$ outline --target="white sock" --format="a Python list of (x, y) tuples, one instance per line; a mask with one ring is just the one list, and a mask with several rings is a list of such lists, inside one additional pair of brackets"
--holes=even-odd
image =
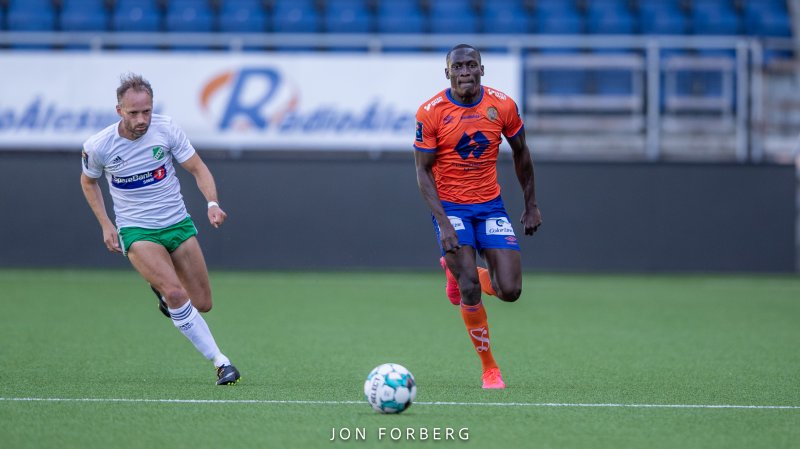
[(208, 359), (213, 361), (216, 367), (230, 364), (229, 359), (222, 354), (215, 341), (205, 320), (189, 300), (186, 304), (176, 309), (169, 308), (168, 310), (175, 326), (188, 338), (199, 352)]

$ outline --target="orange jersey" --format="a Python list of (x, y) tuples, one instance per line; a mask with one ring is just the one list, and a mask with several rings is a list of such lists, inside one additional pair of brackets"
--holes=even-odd
[(466, 204), (487, 202), (500, 195), (500, 187), (497, 181), (496, 165), (502, 136), (513, 137), (523, 130), (523, 125), (515, 102), (508, 95), (483, 85), (480, 98), (471, 104), (461, 104), (451, 97), (449, 88), (442, 91), (421, 106), (416, 113), (416, 137), (414, 146), (417, 151), (437, 153), (432, 172), (440, 199), (444, 201)]

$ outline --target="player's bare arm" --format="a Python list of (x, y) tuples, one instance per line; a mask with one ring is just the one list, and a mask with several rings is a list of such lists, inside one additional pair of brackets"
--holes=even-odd
[(102, 229), (104, 243), (109, 250), (113, 252), (121, 252), (116, 228), (107, 214), (101, 190), (97, 180), (82, 173), (80, 182), (85, 198)]
[[(181, 164), (181, 165), (194, 176), (199, 189), (208, 202), (218, 202), (217, 192), (215, 182), (213, 176), (208, 168), (197, 153)], [(211, 225), (217, 228), (224, 222), (227, 217), (227, 213), (225, 212), (217, 204), (208, 207), (208, 218)]]
[(428, 153), (419, 151), (415, 151), (415, 160), (417, 179), (419, 188), (424, 200), (431, 210), (439, 226), (442, 248), (447, 252), (451, 252), (457, 250), (460, 246), (456, 232), (449, 220), (441, 204), (441, 201), (436, 188), (432, 170), (436, 157), (435, 153)]
[(512, 149), (515, 171), (519, 182), (523, 192), (524, 200), (524, 208), (521, 219), (525, 234), (530, 235), (534, 234), (542, 224), (541, 214), (536, 200), (534, 174), (533, 164), (529, 149), (526, 142), (525, 132), (521, 131), (515, 136), (508, 139), (508, 142)]

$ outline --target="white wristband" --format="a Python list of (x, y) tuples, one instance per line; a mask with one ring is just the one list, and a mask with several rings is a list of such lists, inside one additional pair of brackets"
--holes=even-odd
[(215, 206), (219, 207), (219, 206), (218, 202), (214, 201), (209, 201), (207, 206), (208, 206), (209, 209)]

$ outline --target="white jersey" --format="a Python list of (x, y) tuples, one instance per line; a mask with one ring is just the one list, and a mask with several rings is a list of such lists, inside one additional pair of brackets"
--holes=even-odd
[(148, 131), (134, 142), (119, 135), (119, 121), (89, 138), (83, 145), (82, 168), (84, 175), (93, 178), (99, 178), (105, 172), (113, 202), (117, 228), (134, 226), (151, 229), (160, 229), (176, 224), (188, 216), (180, 189), (180, 185), (174, 169), (173, 158), (182, 164), (196, 153), (184, 133), (168, 116), (153, 114)]

